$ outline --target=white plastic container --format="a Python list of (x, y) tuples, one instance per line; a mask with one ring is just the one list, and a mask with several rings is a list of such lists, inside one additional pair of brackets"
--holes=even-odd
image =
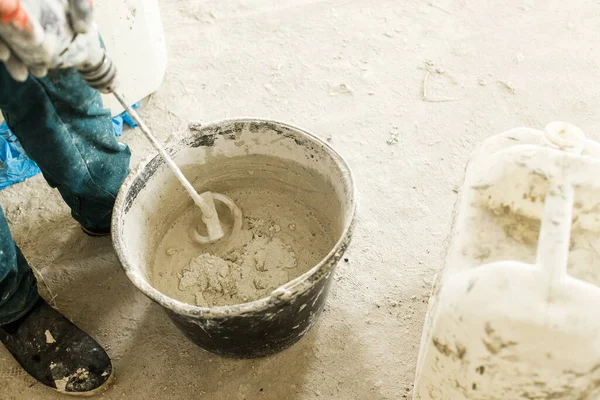
[(547, 125), (545, 132), (521, 127), (488, 139), (470, 160), (457, 210), (445, 264), (436, 281), (424, 327), (413, 395), (414, 400), (489, 400), (600, 399), (600, 248), (600, 144), (584, 138), (583, 132), (573, 125), (558, 122)]
[[(109, 55), (117, 67), (119, 84), (119, 89), (128, 101), (135, 103), (157, 90), (163, 81), (167, 62), (167, 55), (164, 34), (161, 21), (158, 0), (95, 0), (94, 5), (95, 18)], [(121, 113), (124, 108), (110, 95), (103, 95), (103, 100), (105, 107), (110, 108), (113, 115)]]

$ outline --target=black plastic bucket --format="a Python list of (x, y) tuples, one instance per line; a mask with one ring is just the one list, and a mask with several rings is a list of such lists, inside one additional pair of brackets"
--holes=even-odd
[(270, 296), (251, 302), (232, 306), (200, 307), (182, 302), (167, 296), (154, 288), (149, 279), (153, 251), (159, 239), (153, 233), (169, 222), (167, 209), (173, 206), (173, 198), (185, 195), (158, 154), (142, 164), (127, 178), (120, 191), (114, 208), (112, 237), (117, 254), (129, 279), (146, 295), (164, 308), (177, 327), (192, 341), (204, 349), (216, 354), (239, 358), (250, 358), (266, 356), (285, 349), (303, 337), (315, 323), (324, 306), (336, 266), (350, 242), (355, 218), (356, 192), (349, 167), (339, 155), (324, 142), (306, 131), (279, 122), (251, 119), (221, 121), (193, 129), (188, 136), (167, 150), (196, 186), (186, 167), (200, 168), (208, 163), (217, 163), (220, 156), (229, 157), (252, 155), (267, 155), (298, 164), (325, 178), (331, 185), (333, 196), (330, 203), (337, 208), (332, 222), (335, 226), (336, 243), (321, 261), (305, 273), (273, 291)]

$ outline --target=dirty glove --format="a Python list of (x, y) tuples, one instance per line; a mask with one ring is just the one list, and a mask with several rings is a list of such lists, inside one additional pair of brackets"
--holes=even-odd
[(17, 81), (26, 81), (29, 72), (38, 77), (44, 77), (49, 69), (75, 67), (79, 69), (88, 69), (102, 62), (104, 55), (97, 30), (92, 19), (92, 0), (0, 0), (0, 60), (4, 63), (9, 74)]

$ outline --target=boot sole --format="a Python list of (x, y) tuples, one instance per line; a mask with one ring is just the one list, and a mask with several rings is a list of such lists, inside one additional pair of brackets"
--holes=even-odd
[(62, 394), (73, 397), (91, 397), (103, 394), (104, 392), (108, 390), (110, 386), (114, 383), (115, 377), (114, 369), (107, 381), (97, 388), (93, 390), (85, 392), (71, 392), (61, 391), (55, 388), (53, 388), (56, 392)]
[(93, 237), (101, 237), (110, 236), (110, 231), (105, 233), (104, 232), (102, 233), (94, 232), (87, 229), (82, 226), (81, 227), (83, 232), (87, 235)]

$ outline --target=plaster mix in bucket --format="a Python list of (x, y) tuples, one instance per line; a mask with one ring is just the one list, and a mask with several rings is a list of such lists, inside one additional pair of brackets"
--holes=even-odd
[[(154, 267), (151, 273), (151, 280), (156, 288), (167, 296), (191, 304), (204, 307), (224, 306), (249, 302), (268, 296), (273, 290), (299, 276), (320, 262), (335, 244), (335, 235), (326, 216), (318, 211), (327, 208), (328, 197), (327, 182), (322, 178), (304, 169), (300, 166), (282, 162), (275, 157), (261, 156), (241, 156), (212, 162), (204, 168), (204, 176), (210, 180), (201, 183), (203, 187), (229, 196), (241, 209), (244, 217), (242, 231), (227, 239), (208, 245), (199, 245), (189, 238), (190, 225), (198, 218), (198, 208), (191, 204), (177, 211), (173, 222), (164, 233), (156, 248)], [(226, 209), (217, 207), (226, 229), (231, 230), (232, 223)], [(324, 207), (312, 207), (303, 202), (302, 193), (310, 193), (312, 203)], [(218, 171), (219, 178), (214, 179), (214, 174)]]

